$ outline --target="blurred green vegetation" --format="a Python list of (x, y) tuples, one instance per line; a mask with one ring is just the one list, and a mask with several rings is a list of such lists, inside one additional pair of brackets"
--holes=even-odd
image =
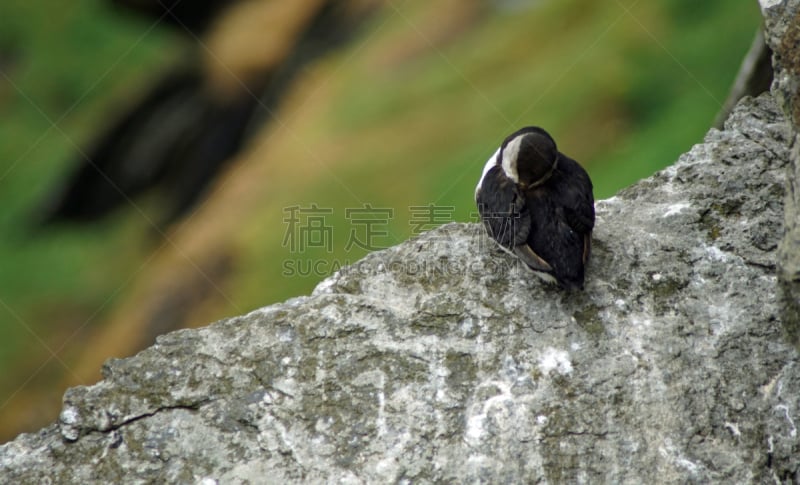
[[(347, 166), (316, 167), (299, 193), (289, 181), (269, 188), (280, 205), (268, 209), (258, 225), (242, 227), (240, 247), (239, 277), (225, 287), (235, 304), (220, 310), (223, 315), (250, 309), (310, 291), (321, 275), (285, 277), (281, 261), (297, 258), (282, 242), (286, 229), (281, 208), (294, 205), (334, 208), (334, 215), (325, 222), (336, 228), (333, 253), (314, 247), (301, 256), (311, 261), (354, 262), (366, 251), (344, 249), (350, 225), (344, 210), (364, 203), (396, 209), (383, 245), (398, 243), (413, 233), (408, 206), (453, 206), (453, 220), (472, 220), (474, 186), (483, 164), (506, 135), (522, 125), (537, 124), (550, 130), (562, 150), (582, 162), (595, 182), (595, 196), (601, 199), (673, 162), (706, 132), (721, 105), (760, 20), (757, 2), (663, 0), (651, 2), (535, 1), (535, 7), (511, 11), (496, 10), (448, 43), (422, 38), (413, 23), (431, 6), (425, 3), (388, 7), (363, 30), (372, 38), (324, 61), (332, 74), (330, 108), (309, 124), (306, 136), (342, 139)], [(152, 261), (150, 256), (160, 243), (148, 215), (137, 206), (94, 226), (36, 229), (36, 208), (78, 160), (77, 149), (106, 127), (109, 118), (137, 99), (154, 75), (186, 55), (186, 41), (173, 32), (150, 23), (117, 15), (100, 0), (84, 0), (76, 2), (4, 0), (0, 7), (0, 221), (0, 365), (22, 370), (22, 378), (6, 372), (0, 384), (0, 407), (50, 355), (38, 338), (54, 351), (80, 342), (81, 335), (102, 319)]]
[[(116, 290), (143, 262), (127, 256), (142, 252), (139, 224), (129, 218), (107, 221), (89, 228), (61, 228), (57, 230), (39, 230), (35, 224), (37, 210), (79, 159), (78, 148), (107, 125), (108, 119), (148, 88), (141, 72), (156, 70), (178, 58), (184, 47), (178, 36), (149, 22), (117, 16), (102, 0), (84, 0), (67, 4), (57, 0), (4, 0), (0, 5), (0, 183), (0, 315), (0, 364), (8, 370), (31, 358), (40, 359), (42, 345), (33, 336), (33, 331), (55, 349), (66, 334), (94, 320), (94, 310), (106, 309), (119, 294)], [(0, 392), (0, 406), (5, 400), (5, 392)], [(4, 372), (3, 381), (14, 376)]]

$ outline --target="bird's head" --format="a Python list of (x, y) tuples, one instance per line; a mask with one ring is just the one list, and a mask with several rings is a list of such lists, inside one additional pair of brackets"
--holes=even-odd
[(544, 182), (550, 177), (558, 162), (559, 154), (555, 143), (551, 136), (543, 129), (536, 127), (525, 127), (508, 136), (503, 142), (499, 155), (503, 169), (507, 175), (524, 189), (534, 187)]

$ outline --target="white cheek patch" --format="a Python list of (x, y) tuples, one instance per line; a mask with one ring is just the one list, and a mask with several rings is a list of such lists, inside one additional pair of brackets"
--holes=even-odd
[(476, 196), (481, 186), (482, 185), (485, 177), (489, 170), (496, 165), (497, 157), (500, 150), (499, 147), (486, 163), (484, 166), (481, 177), (476, 187), (475, 192)]
[(505, 173), (508, 177), (516, 183), (519, 183), (519, 178), (517, 170), (517, 160), (523, 136), (518, 136), (506, 145), (506, 146), (502, 153), (502, 166)]

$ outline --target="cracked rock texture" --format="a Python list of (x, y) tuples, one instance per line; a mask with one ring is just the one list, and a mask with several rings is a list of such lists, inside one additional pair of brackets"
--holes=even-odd
[(779, 274), (783, 299), (783, 320), (791, 340), (800, 348), (800, 133), (800, 71), (800, 0), (759, 0), (765, 21), (766, 41), (773, 51), (774, 80), (772, 89), (793, 127), (793, 133), (790, 140), (788, 175), (786, 188), (784, 228), (785, 232), (778, 255)]
[(763, 483), (800, 481), (800, 363), (797, 350), (784, 339), (776, 270), (790, 142), (794, 134), (771, 95), (741, 101), (722, 131), (714, 130), (673, 166), (597, 205), (598, 221), (585, 292), (569, 294), (546, 285), (492, 243), (477, 224), (451, 224), (370, 256), (321, 283), (313, 294), (202, 328), (171, 333), (133, 358), (108, 362), (100, 384), (68, 390), (59, 422), (0, 447), (0, 480), (4, 483), (429, 483), (434, 482), (567, 483)]

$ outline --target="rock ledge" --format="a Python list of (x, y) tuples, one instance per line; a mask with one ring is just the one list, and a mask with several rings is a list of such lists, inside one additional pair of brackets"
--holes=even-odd
[(173, 332), (133, 358), (108, 362), (100, 384), (68, 390), (60, 422), (0, 447), (0, 477), (8, 483), (125, 483), (392, 482), (570, 482), (659, 483), (800, 481), (800, 364), (797, 350), (785, 340), (777, 288), (776, 255), (782, 232), (784, 186), (793, 131), (769, 94), (740, 103), (722, 131), (714, 130), (673, 166), (597, 204), (598, 222), (585, 293), (567, 294), (542, 283), (488, 240), (479, 225), (451, 224), (370, 256), (321, 283), (314, 293), (203, 328)]

